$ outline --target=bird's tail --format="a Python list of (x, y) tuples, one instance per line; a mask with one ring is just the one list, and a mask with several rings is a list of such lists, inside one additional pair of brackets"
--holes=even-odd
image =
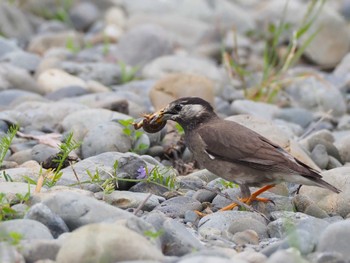
[(313, 181), (316, 185), (321, 187), (324, 188), (325, 188), (332, 191), (336, 193), (340, 193), (342, 191), (332, 185), (328, 183), (320, 178), (316, 178), (308, 177), (309, 180)]

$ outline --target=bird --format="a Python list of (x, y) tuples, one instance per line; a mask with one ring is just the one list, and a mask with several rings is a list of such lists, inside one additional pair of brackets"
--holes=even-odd
[[(262, 193), (282, 182), (289, 182), (304, 185), (309, 185), (321, 187), (337, 193), (341, 193), (339, 189), (323, 180), (321, 174), (316, 170), (294, 157), (281, 147), (270, 140), (250, 129), (238, 123), (220, 118), (215, 112), (210, 103), (198, 97), (183, 97), (171, 102), (165, 107), (157, 112), (149, 116), (148, 120), (151, 125), (163, 127), (168, 120), (174, 121), (181, 125), (184, 131), (185, 141), (186, 145), (192, 153), (194, 158), (201, 168), (205, 168), (219, 177), (236, 184), (240, 187), (241, 193), (240, 201), (249, 204), (255, 200), (265, 202), (272, 201), (265, 198), (257, 197)], [(229, 210), (237, 206), (236, 202), (220, 210)], [(250, 191), (250, 187), (263, 187), (252, 193)]]

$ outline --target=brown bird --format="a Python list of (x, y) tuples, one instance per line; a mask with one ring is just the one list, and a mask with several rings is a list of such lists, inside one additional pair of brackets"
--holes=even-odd
[[(218, 176), (235, 183), (240, 186), (242, 197), (241, 201), (250, 204), (252, 200), (269, 201), (268, 199), (256, 197), (261, 193), (271, 188), (276, 184), (282, 182), (290, 182), (299, 184), (316, 186), (328, 189), (336, 193), (340, 193), (340, 190), (323, 180), (319, 172), (295, 158), (279, 146), (268, 139), (250, 129), (235, 122), (224, 120), (218, 117), (213, 108), (207, 101), (197, 97), (185, 97), (174, 101), (161, 110), (149, 116), (149, 124), (156, 126), (163, 126), (168, 119), (177, 122), (183, 127), (185, 134), (185, 142), (200, 166), (205, 168)], [(253, 186), (265, 186), (251, 194), (249, 188)], [(233, 204), (223, 209), (226, 210), (231, 209), (237, 205)]]

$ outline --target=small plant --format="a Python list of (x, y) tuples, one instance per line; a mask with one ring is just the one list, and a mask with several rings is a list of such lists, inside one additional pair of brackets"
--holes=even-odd
[(44, 173), (41, 167), (39, 174), (37, 182), (31, 178), (27, 176), (22, 176), (28, 183), (36, 185), (36, 189), (35, 192), (40, 192), (42, 185), (44, 185), (50, 188), (56, 185), (59, 180), (63, 174), (61, 171), (61, 169), (70, 164), (69, 154), (73, 151), (79, 148), (81, 144), (80, 142), (76, 142), (73, 138), (73, 133), (69, 133), (65, 141), (61, 143), (59, 147), (60, 151), (56, 155), (56, 157), (52, 161), (57, 164), (55, 169), (49, 168)]
[(137, 170), (138, 174), (137, 179), (127, 178), (121, 178), (117, 177), (118, 161), (116, 161), (113, 166), (113, 172), (104, 171), (111, 177), (105, 179), (101, 178), (100, 173), (97, 167), (94, 173), (88, 170), (86, 171), (90, 179), (86, 181), (80, 182), (70, 186), (74, 186), (78, 184), (93, 184), (99, 187), (105, 194), (109, 194), (114, 191), (116, 186), (118, 187), (118, 182), (136, 182), (134, 183), (142, 182), (151, 183), (168, 188), (169, 190), (173, 190), (177, 188), (177, 184), (175, 172), (170, 175), (166, 175), (170, 170), (175, 168), (170, 167), (166, 167), (166, 170), (161, 170), (159, 166), (155, 166), (154, 168), (149, 171), (146, 167), (141, 167)]
[(0, 169), (6, 156), (7, 151), (8, 151), (13, 140), (15, 136), (19, 129), (19, 126), (17, 125), (10, 127), (6, 135), (3, 136), (0, 140)]
[(153, 240), (158, 238), (164, 234), (164, 230), (160, 229), (160, 230), (154, 232), (154, 231), (148, 230), (144, 231), (143, 235), (147, 237), (152, 240)]
[(27, 203), (29, 200), (31, 195), (30, 184), (28, 181), (28, 190), (25, 194), (17, 193), (15, 195), (18, 200), (18, 201), (20, 204)]
[(74, 54), (78, 53), (80, 50), (79, 44), (78, 46), (74, 41), (73, 37), (68, 37), (67, 41), (66, 42), (66, 49), (67, 49), (73, 53)]
[(221, 181), (219, 181), (221, 185), (222, 185), (224, 189), (232, 188), (236, 188), (240, 187), (236, 184), (232, 182), (222, 179), (219, 180)]
[(3, 172), (2, 174), (6, 182), (13, 182), (13, 180), (11, 176), (4, 171)]
[(11, 205), (8, 199), (7, 198), (5, 193), (0, 193), (0, 221), (8, 220), (12, 219), (16, 217), (17, 213), (14, 209), (11, 208)]
[(22, 234), (17, 232), (12, 231), (10, 232), (1, 232), (0, 235), (0, 242), (5, 242), (11, 245), (15, 246), (19, 245), (21, 240), (23, 239), (23, 235)]
[[(264, 53), (263, 56), (264, 61), (263, 68), (263, 72), (261, 80), (255, 87), (247, 87), (247, 82), (246, 77), (252, 75), (251, 72), (247, 71), (242, 65), (239, 60), (237, 48), (234, 50), (233, 55), (231, 55), (224, 51), (223, 58), (224, 63), (228, 71), (230, 76), (237, 75), (241, 81), (245, 92), (245, 96), (250, 99), (269, 102), (273, 102), (275, 98), (279, 93), (282, 88), (284, 83), (289, 80), (285, 78), (285, 73), (298, 62), (307, 47), (308, 47), (319, 31), (317, 30), (311, 34), (305, 39), (307, 31), (308, 33), (312, 25), (325, 4), (325, 0), (312, 0), (310, 3), (306, 13), (299, 27), (294, 30), (289, 40), (289, 44), (287, 48), (287, 52), (281, 57), (279, 56), (277, 51), (283, 34), (290, 30), (290, 25), (284, 21), (284, 17), (286, 16), (288, 1), (287, 2), (283, 12), (282, 19), (278, 25), (272, 24), (268, 25), (268, 31), (266, 36)], [(304, 38), (304, 42), (298, 49), (298, 44), (303, 36)], [(236, 48), (237, 46), (237, 40), (236, 37), (234, 40)], [(248, 95), (248, 88), (252, 88), (250, 93)]]
[(131, 67), (125, 64), (124, 62), (120, 61), (119, 60), (119, 64), (121, 71), (121, 83), (124, 84), (126, 83), (134, 80), (137, 72), (139, 69), (139, 67), (137, 66)]
[(110, 40), (108, 36), (104, 34), (103, 37), (103, 55), (106, 56), (109, 54), (110, 50)]
[(119, 124), (121, 124), (123, 127), (123, 133), (127, 136), (131, 138), (132, 144), (132, 149), (130, 149), (131, 152), (140, 153), (147, 149), (148, 149), (148, 145), (140, 143), (139, 145), (138, 143), (136, 149), (135, 147), (136, 143), (140, 137), (144, 134), (144, 132), (137, 130), (134, 129), (132, 123), (135, 121), (132, 119), (129, 119), (125, 120), (118, 120)]

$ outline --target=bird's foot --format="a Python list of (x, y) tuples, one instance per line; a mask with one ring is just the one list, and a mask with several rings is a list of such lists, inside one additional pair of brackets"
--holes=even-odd
[[(274, 203), (273, 201), (267, 198), (258, 197), (260, 194), (274, 187), (274, 185), (268, 185), (266, 186), (265, 186), (252, 193), (249, 197), (245, 198), (239, 198), (238, 200), (242, 203), (248, 205), (250, 205), (253, 201), (257, 201), (266, 203), (270, 202)], [(226, 211), (231, 210), (240, 205), (241, 204), (234, 203), (232, 203), (220, 209), (219, 211)]]

